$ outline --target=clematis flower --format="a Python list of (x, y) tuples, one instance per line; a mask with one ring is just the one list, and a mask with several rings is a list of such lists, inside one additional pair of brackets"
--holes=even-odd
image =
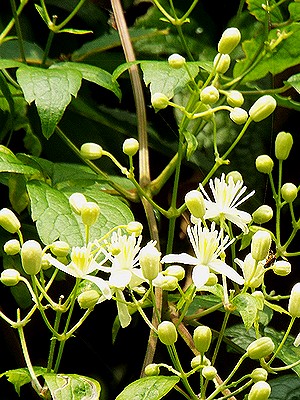
[(215, 228), (215, 222), (212, 223), (210, 229), (206, 227), (203, 227), (201, 221), (193, 226), (188, 226), (187, 230), (188, 236), (194, 251), (195, 257), (185, 253), (177, 254), (171, 254), (164, 256), (161, 262), (164, 263), (179, 263), (191, 265), (195, 265), (192, 272), (192, 280), (197, 289), (200, 289), (208, 281), (210, 272), (214, 272), (222, 274), (226, 276), (231, 280), (241, 285), (244, 283), (244, 279), (231, 267), (224, 262), (220, 257), (231, 243), (228, 236), (224, 236), (222, 230), (218, 232)]
[(207, 210), (204, 216), (205, 219), (221, 221), (226, 219), (241, 228), (244, 233), (248, 233), (248, 227), (247, 225), (252, 219), (250, 214), (244, 211), (238, 210), (237, 207), (253, 195), (255, 191), (251, 192), (242, 198), (242, 197), (248, 187), (243, 186), (243, 181), (239, 180), (235, 182), (230, 175), (227, 182), (225, 179), (225, 174), (222, 174), (220, 179), (218, 178), (209, 181), (209, 185), (213, 196), (213, 200), (211, 200), (202, 185), (200, 183), (200, 189), (203, 194), (206, 207)]

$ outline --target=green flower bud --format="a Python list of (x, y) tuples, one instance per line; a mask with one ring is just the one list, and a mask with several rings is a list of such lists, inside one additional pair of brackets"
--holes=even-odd
[(218, 279), (217, 275), (213, 273), (209, 273), (209, 277), (206, 283), (205, 282), (205, 286), (213, 286), (217, 284), (218, 283)]
[(21, 225), (18, 219), (14, 213), (14, 212), (7, 208), (2, 208), (0, 211), (0, 224), (4, 229), (10, 233), (15, 233), (20, 229)]
[(182, 68), (186, 61), (185, 58), (180, 55), (176, 53), (169, 56), (168, 61), (169, 65), (173, 68), (176, 69)]
[(160, 368), (158, 364), (152, 363), (153, 364), (148, 364), (145, 368), (144, 372), (146, 376), (158, 376), (160, 373)]
[(234, 107), (231, 111), (229, 115), (231, 120), (237, 124), (239, 125), (243, 124), (247, 121), (248, 117), (248, 115), (247, 111), (243, 109), (238, 107)]
[(272, 239), (270, 233), (266, 231), (260, 230), (253, 235), (251, 243), (251, 254), (254, 259), (258, 261), (265, 259), (268, 255), (270, 248)]
[(226, 73), (229, 68), (231, 60), (229, 54), (222, 54), (218, 53), (214, 59), (214, 60), (213, 64), (216, 69), (216, 72), (222, 74)]
[(252, 372), (250, 376), (254, 383), (258, 382), (259, 381), (266, 381), (268, 377), (268, 372), (263, 368), (262, 368), (258, 367), (260, 368), (255, 368)]
[(98, 301), (100, 297), (100, 295), (96, 290), (90, 289), (92, 290), (87, 290), (79, 294), (77, 298), (78, 303), (81, 309), (87, 309), (94, 308)]
[(134, 236), (138, 236), (142, 233), (143, 227), (143, 226), (140, 222), (136, 221), (132, 221), (128, 223), (126, 229), (127, 233), (131, 234), (133, 233), (136, 235)]
[(175, 325), (170, 321), (162, 321), (158, 326), (158, 336), (161, 342), (165, 344), (166, 345), (170, 345), (174, 344), (177, 340), (178, 335), (177, 332)]
[(212, 380), (216, 377), (217, 373), (217, 371), (215, 367), (211, 366), (205, 366), (204, 368), (203, 366), (202, 372), (201, 372), (204, 378), (208, 380)]
[(169, 275), (171, 276), (166, 276), (161, 273), (158, 274), (158, 275), (152, 282), (155, 287), (159, 287), (167, 291), (173, 291), (177, 289), (178, 285), (178, 280), (175, 276)]
[(178, 281), (182, 280), (185, 276), (185, 270), (182, 266), (178, 265), (172, 265), (168, 267), (167, 267), (165, 271), (164, 270), (164, 275), (168, 276), (172, 276), (176, 278)]
[(81, 216), (83, 224), (87, 226), (92, 226), (97, 220), (100, 214), (100, 207), (94, 202), (86, 202), (82, 208), (81, 211)]
[(255, 383), (254, 384), (251, 388), (248, 396), (248, 400), (267, 400), (269, 397), (271, 393), (271, 388), (269, 384), (267, 382), (263, 381), (259, 381)]
[(83, 207), (87, 202), (86, 198), (85, 197), (82, 193), (73, 193), (69, 198), (69, 203), (72, 209), (76, 214), (80, 215)]
[(298, 191), (297, 186), (292, 183), (285, 183), (281, 188), (281, 194), (283, 199), (288, 203), (292, 203), (297, 197)]
[(243, 178), (240, 172), (236, 171), (232, 171), (227, 174), (226, 175), (225, 179), (226, 183), (229, 183), (231, 178), (232, 179), (235, 184), (238, 182), (243, 182)]
[(227, 102), (230, 106), (235, 107), (240, 107), (242, 106), (244, 102), (244, 98), (241, 92), (240, 92), (236, 90), (231, 90), (227, 93), (226, 98)]
[(219, 97), (219, 92), (215, 86), (211, 85), (210, 85), (206, 87), (201, 91), (200, 96), (201, 101), (206, 104), (213, 104), (218, 101)]
[(22, 265), (25, 272), (30, 275), (35, 275), (40, 271), (42, 264), (42, 249), (40, 245), (37, 241), (33, 240), (28, 240), (22, 245), (21, 250), (21, 255)]
[(193, 369), (199, 367), (200, 365), (203, 366), (207, 366), (211, 365), (211, 363), (209, 359), (204, 355), (202, 355), (202, 365), (201, 362), (201, 356), (200, 354), (196, 356), (191, 360), (191, 364), (190, 364)]
[(80, 151), (80, 153), (84, 159), (91, 160), (95, 160), (101, 158), (103, 154), (103, 150), (101, 146), (95, 143), (85, 143), (81, 146)]
[(2, 283), (6, 286), (15, 286), (20, 280), (21, 276), (19, 272), (17, 270), (13, 269), (4, 269), (6, 270), (2, 271), (0, 279)]
[(252, 105), (252, 106), (249, 111), (249, 114), (252, 120), (256, 122), (259, 122), (264, 119), (268, 117), (275, 109), (277, 104), (275, 99), (271, 96), (269, 95), (265, 95), (261, 97)]
[(263, 263), (259, 262), (258, 262), (253, 258), (251, 254), (247, 254), (244, 261), (243, 268), (243, 273), (245, 280), (245, 285), (249, 286), (249, 287), (254, 289), (258, 287), (262, 284), (264, 276), (264, 267)]
[(269, 337), (262, 337), (254, 341), (247, 347), (246, 351), (249, 358), (254, 359), (258, 359), (263, 358), (271, 354), (274, 350), (275, 346), (271, 338)]
[(273, 210), (270, 206), (266, 205), (262, 205), (256, 209), (252, 214), (253, 222), (257, 224), (263, 224), (271, 220), (273, 216)]
[(270, 156), (266, 155), (261, 155), (256, 158), (256, 168), (259, 172), (269, 174), (272, 172), (274, 165), (274, 163)]
[(275, 155), (278, 160), (286, 160), (288, 157), (293, 144), (293, 137), (290, 133), (286, 132), (281, 132), (276, 136), (275, 143)]
[[(52, 265), (45, 254), (44, 254), (42, 258), (42, 262), (41, 269), (43, 270), (47, 270), (51, 268), (52, 266)], [(68, 263), (68, 259), (66, 264), (65, 262), (65, 265), (69, 264)], [(60, 261), (58, 257), (57, 259)]]
[(149, 242), (147, 245), (140, 250), (140, 254), (139, 261), (142, 271), (144, 278), (150, 281), (153, 281), (157, 276), (159, 272), (160, 266), (160, 262), (161, 254), (155, 246), (155, 242)]
[(50, 245), (50, 249), (53, 254), (54, 255), (58, 257), (65, 257), (69, 254), (70, 248), (69, 244), (67, 242), (63, 241), (55, 241)]
[(202, 354), (206, 352), (209, 348), (211, 343), (212, 337), (212, 333), (210, 328), (206, 326), (202, 325), (197, 327), (196, 328), (193, 333), (193, 338), (196, 349)]
[(152, 106), (157, 110), (163, 109), (167, 107), (169, 104), (169, 100), (167, 96), (165, 94), (161, 93), (156, 93), (152, 95), (151, 100)]
[(291, 271), (291, 266), (290, 262), (283, 260), (277, 260), (279, 261), (275, 261), (272, 268), (275, 274), (281, 276), (287, 276)]
[(294, 317), (300, 317), (300, 281), (293, 286), (293, 287), (291, 291), (290, 297), (288, 305), (288, 310), (291, 316)]
[(234, 27), (230, 27), (232, 28), (227, 28), (223, 33), (218, 43), (218, 52), (222, 54), (230, 54), (239, 43), (241, 39), (241, 35), (240, 31), (236, 28)]
[(189, 192), (188, 192), (185, 197), (185, 203), (188, 209), (195, 218), (201, 218), (205, 215), (206, 209), (204, 199), (202, 193), (197, 190), (193, 190)]
[(127, 138), (123, 143), (123, 153), (131, 157), (135, 155), (138, 152), (139, 148), (139, 141), (134, 138)]
[(15, 255), (19, 253), (21, 248), (19, 240), (15, 239), (12, 239), (8, 241), (4, 244), (4, 250), (7, 255)]

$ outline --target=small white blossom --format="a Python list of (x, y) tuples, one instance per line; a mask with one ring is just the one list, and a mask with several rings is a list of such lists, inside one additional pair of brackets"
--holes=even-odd
[(247, 225), (252, 219), (250, 214), (244, 211), (238, 210), (238, 206), (254, 194), (254, 190), (242, 198), (242, 197), (248, 187), (243, 186), (243, 181), (234, 182), (233, 178), (229, 176), (228, 183), (225, 179), (225, 174), (222, 174), (220, 179), (218, 178), (209, 181), (209, 185), (213, 196), (213, 200), (211, 200), (202, 185), (200, 183), (200, 189), (204, 196), (205, 205), (207, 210), (204, 216), (205, 219), (221, 221), (226, 219), (241, 228), (244, 233), (248, 233), (248, 227)]
[(228, 236), (224, 236), (222, 229), (220, 232), (215, 229), (215, 223), (212, 224), (210, 229), (202, 226), (201, 222), (199, 222), (193, 226), (188, 226), (187, 231), (195, 256), (184, 253), (178, 254), (170, 254), (163, 257), (161, 263), (179, 263), (193, 265), (192, 278), (193, 282), (197, 289), (199, 289), (206, 284), (211, 271), (222, 274), (226, 276), (233, 281), (241, 285), (244, 283), (244, 279), (231, 267), (224, 262), (220, 257), (231, 243)]

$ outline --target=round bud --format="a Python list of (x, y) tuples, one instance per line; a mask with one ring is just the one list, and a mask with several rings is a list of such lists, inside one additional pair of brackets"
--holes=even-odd
[(90, 289), (92, 290), (87, 290), (79, 294), (77, 298), (78, 303), (81, 309), (87, 309), (94, 308), (98, 301), (100, 297), (100, 295), (96, 290)]
[(253, 235), (251, 243), (251, 254), (254, 259), (258, 261), (265, 259), (268, 255), (271, 245), (272, 240), (269, 232), (261, 230), (259, 230)]
[[(45, 253), (42, 257), (42, 262), (41, 269), (43, 270), (47, 270), (51, 268), (52, 266), (52, 265), (49, 260), (46, 254)], [(67, 263), (65, 265), (69, 264), (68, 263), (68, 260)], [(57, 260), (58, 259), (60, 261), (58, 256)]]
[(6, 286), (15, 286), (20, 280), (21, 275), (20, 274), (17, 270), (13, 269), (4, 269), (6, 270), (2, 271), (0, 279), (2, 283)]
[(234, 27), (230, 27), (232, 28), (227, 28), (223, 33), (218, 43), (218, 52), (224, 54), (230, 54), (239, 43), (241, 39), (241, 35), (240, 31), (236, 28)]
[(21, 250), (21, 255), (22, 265), (25, 272), (30, 275), (35, 275), (40, 271), (42, 264), (42, 249), (40, 245), (37, 241), (33, 240), (28, 240), (22, 245)]
[(294, 317), (300, 317), (300, 282), (294, 285), (291, 291), (290, 297), (288, 305), (288, 310), (291, 316)]
[(203, 377), (208, 380), (212, 380), (216, 377), (217, 373), (217, 371), (215, 367), (213, 366), (205, 366), (204, 368), (203, 366), (202, 373)]
[(169, 100), (167, 96), (165, 94), (161, 93), (156, 93), (152, 95), (151, 100), (152, 106), (157, 110), (163, 109), (167, 107), (169, 104)]
[(232, 171), (227, 174), (226, 175), (225, 180), (227, 184), (229, 183), (232, 178), (235, 184), (239, 182), (243, 182), (243, 178), (240, 172), (238, 171)]
[(173, 291), (177, 289), (178, 287), (178, 280), (175, 276), (169, 275), (171, 276), (167, 275), (166, 276), (160, 273), (152, 282), (155, 287), (159, 287), (167, 291)]
[(144, 278), (150, 281), (153, 281), (157, 276), (159, 272), (160, 266), (160, 262), (161, 254), (155, 246), (155, 242), (149, 242), (147, 245), (140, 250), (140, 254), (139, 261), (142, 271)]
[(131, 157), (135, 155), (138, 152), (139, 148), (139, 141), (134, 138), (127, 138), (123, 143), (123, 153)]
[(84, 159), (91, 160), (95, 160), (101, 158), (103, 154), (103, 150), (101, 146), (95, 143), (85, 143), (81, 146), (80, 151), (80, 153)]
[(274, 165), (274, 163), (270, 156), (266, 155), (261, 155), (256, 158), (256, 168), (259, 172), (269, 174), (272, 172)]
[(266, 205), (262, 205), (256, 209), (252, 214), (253, 222), (257, 224), (263, 224), (271, 220), (273, 216), (273, 210), (270, 206)]
[(271, 388), (269, 384), (267, 382), (263, 381), (259, 381), (255, 383), (254, 384), (251, 388), (248, 396), (248, 400), (267, 400), (269, 397), (271, 393)]
[(14, 212), (7, 208), (2, 208), (0, 211), (0, 224), (4, 229), (10, 233), (15, 233), (19, 230), (21, 226), (20, 222), (14, 213)]
[(254, 341), (247, 347), (246, 351), (249, 358), (254, 359), (258, 359), (263, 358), (269, 355), (273, 352), (275, 347), (274, 343), (270, 337), (262, 337)]
[(172, 276), (176, 278), (178, 281), (182, 280), (185, 276), (185, 270), (182, 266), (178, 265), (172, 265), (168, 267), (167, 267), (165, 271), (164, 270), (164, 275), (168, 276)]
[(140, 222), (136, 221), (132, 221), (127, 224), (126, 229), (127, 233), (131, 234), (133, 233), (136, 235), (134, 236), (138, 236), (142, 233), (143, 227), (143, 226)]
[(262, 120), (266, 118), (275, 110), (276, 106), (276, 101), (272, 96), (268, 95), (263, 95), (265, 96), (260, 97), (252, 106), (249, 111), (249, 114), (252, 120), (256, 122), (260, 122)]
[(219, 92), (215, 86), (211, 85), (210, 85), (206, 87), (201, 91), (200, 96), (201, 101), (206, 104), (213, 104), (218, 101), (219, 97)]
[[(191, 364), (190, 364), (193, 369), (199, 367), (200, 365), (203, 366), (207, 366), (211, 365), (211, 361), (204, 355), (202, 355), (202, 359), (200, 354), (196, 356), (191, 360)], [(202, 365), (201, 362), (201, 358), (202, 360)]]
[(254, 383), (258, 382), (259, 381), (266, 381), (268, 377), (268, 372), (263, 368), (258, 367), (253, 370), (250, 376)]
[(185, 203), (188, 209), (195, 218), (201, 218), (205, 215), (206, 209), (204, 200), (203, 196), (201, 192), (197, 190), (192, 190), (185, 195)]
[(100, 214), (100, 207), (94, 202), (86, 202), (82, 208), (81, 211), (81, 216), (83, 224), (87, 226), (92, 226), (97, 220)]
[(262, 284), (264, 276), (264, 264), (255, 260), (249, 252), (245, 258), (243, 266), (243, 273), (245, 280), (245, 285), (249, 286), (250, 288), (254, 289), (258, 287)]
[(72, 209), (76, 214), (80, 215), (83, 207), (87, 202), (86, 198), (85, 197), (82, 193), (73, 193), (69, 198), (69, 203)]
[(53, 254), (54, 255), (58, 257), (65, 257), (69, 254), (70, 248), (69, 244), (67, 242), (63, 241), (55, 241), (50, 245), (50, 249)]
[(4, 244), (4, 250), (7, 255), (15, 255), (19, 253), (21, 248), (21, 246), (19, 240), (15, 239), (12, 239), (8, 241)]
[(177, 340), (178, 335), (177, 332), (175, 325), (170, 321), (162, 321), (158, 326), (158, 336), (161, 342), (165, 344), (166, 345), (170, 345), (174, 344)]
[(247, 121), (248, 117), (248, 115), (247, 111), (239, 107), (234, 107), (231, 111), (229, 115), (231, 120), (237, 124), (239, 125), (243, 124)]
[(182, 68), (186, 61), (185, 58), (180, 55), (175, 53), (169, 56), (168, 61), (169, 64), (172, 68), (177, 69)]
[(196, 349), (202, 354), (206, 352), (209, 348), (211, 343), (212, 337), (212, 333), (210, 328), (206, 326), (202, 325), (197, 327), (196, 328), (193, 333), (193, 338)]
[(153, 364), (149, 364), (145, 367), (144, 374), (145, 372), (145, 376), (158, 376), (160, 373), (160, 368), (158, 364), (152, 363)]
[(291, 271), (291, 266), (290, 262), (283, 260), (277, 260), (279, 261), (275, 261), (272, 268), (274, 273), (277, 275), (282, 276), (287, 276)]
[(291, 203), (296, 199), (298, 192), (297, 186), (292, 183), (285, 183), (281, 188), (281, 193), (282, 197), (287, 203)]
[(290, 133), (281, 131), (283, 132), (278, 133), (275, 140), (275, 155), (278, 160), (286, 160), (288, 157), (293, 144), (293, 137)]
[(222, 74), (226, 73), (229, 68), (231, 60), (229, 54), (221, 54), (219, 53), (215, 56), (213, 64), (215, 68), (217, 73)]
[(218, 282), (218, 278), (216, 274), (210, 272), (209, 275), (209, 277), (206, 283), (205, 282), (205, 286), (213, 286), (217, 284)]
[(241, 92), (240, 92), (236, 90), (230, 90), (227, 94), (227, 95), (226, 99), (228, 104), (233, 107), (240, 107), (242, 106), (244, 102), (244, 98)]

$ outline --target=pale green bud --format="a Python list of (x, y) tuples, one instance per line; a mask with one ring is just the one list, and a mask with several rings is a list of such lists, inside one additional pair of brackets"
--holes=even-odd
[(145, 376), (158, 376), (160, 373), (160, 368), (158, 364), (152, 363), (147, 365), (144, 370)]
[(151, 100), (152, 106), (157, 110), (163, 109), (167, 107), (169, 104), (169, 100), (167, 96), (165, 94), (161, 93), (156, 93), (152, 95)]
[(231, 120), (237, 124), (239, 125), (243, 124), (247, 121), (248, 117), (248, 115), (247, 111), (239, 107), (234, 107), (231, 111), (229, 115)]
[(211, 85), (210, 85), (206, 87), (201, 91), (200, 96), (201, 101), (206, 104), (213, 104), (218, 101), (219, 97), (219, 92), (215, 86)]
[(298, 191), (297, 186), (292, 183), (286, 183), (282, 186), (281, 190), (281, 194), (283, 199), (288, 203), (292, 203), (297, 197)]
[(6, 286), (15, 286), (20, 280), (21, 276), (19, 272), (17, 270), (13, 269), (4, 269), (6, 270), (2, 271), (0, 279), (2, 283)]
[(160, 341), (166, 345), (170, 345), (174, 344), (177, 340), (178, 336), (176, 328), (174, 324), (170, 321), (162, 321), (158, 326), (158, 336), (160, 340)]
[(132, 221), (127, 224), (126, 229), (127, 233), (131, 234), (133, 233), (136, 235), (134, 236), (138, 236), (142, 233), (143, 227), (143, 226), (140, 222), (136, 221)]
[(255, 383), (254, 384), (251, 388), (248, 396), (248, 400), (267, 400), (269, 397), (271, 393), (271, 388), (269, 384), (267, 382), (263, 381), (259, 381)]
[(264, 268), (263, 263), (259, 262), (258, 262), (253, 258), (251, 254), (247, 254), (244, 261), (243, 268), (243, 273), (245, 280), (245, 285), (246, 285), (253, 289), (258, 287), (262, 284), (264, 276), (263, 271), (264, 273)]
[(252, 120), (256, 122), (260, 122), (262, 120), (266, 118), (271, 114), (272, 114), (275, 109), (277, 104), (275, 99), (271, 96), (269, 95), (265, 95), (261, 97), (252, 105), (252, 106), (249, 111), (249, 114)]
[(261, 155), (256, 158), (256, 168), (259, 172), (269, 174), (272, 172), (274, 165), (274, 163), (270, 156), (266, 155)]
[(266, 205), (262, 205), (256, 209), (252, 214), (253, 222), (257, 224), (263, 224), (271, 220), (273, 216), (273, 210), (270, 206)]
[(185, 58), (180, 55), (176, 53), (169, 56), (168, 61), (169, 65), (173, 68), (176, 69), (182, 68), (186, 61)]
[(254, 359), (258, 359), (263, 358), (269, 355), (273, 352), (275, 347), (274, 343), (270, 337), (262, 337), (254, 341), (247, 347), (246, 351), (249, 358)]
[(211, 361), (204, 355), (202, 355), (202, 365), (201, 362), (201, 356), (200, 354), (192, 358), (190, 365), (193, 369), (199, 367), (200, 365), (203, 366), (207, 366), (211, 365)]
[(72, 209), (76, 214), (80, 215), (81, 213), (82, 208), (86, 205), (87, 201), (85, 197), (82, 193), (73, 193), (69, 198), (69, 203)]
[(139, 141), (134, 138), (127, 138), (123, 143), (123, 150), (124, 154), (125, 154), (132, 157), (133, 156), (138, 152), (139, 148)]
[(278, 160), (286, 160), (288, 157), (293, 144), (293, 137), (290, 133), (281, 131), (283, 132), (278, 133), (275, 140), (275, 155)]
[(241, 92), (240, 92), (236, 90), (231, 90), (227, 93), (226, 98), (227, 102), (230, 106), (235, 107), (240, 107), (242, 106), (244, 102), (244, 98)]
[(240, 172), (238, 171), (232, 171), (227, 174), (226, 175), (225, 179), (226, 183), (229, 183), (231, 178), (232, 179), (235, 184), (238, 182), (243, 182), (243, 178)]
[(21, 248), (21, 246), (19, 240), (15, 239), (12, 239), (8, 241), (4, 244), (4, 250), (7, 255), (15, 255), (19, 253)]
[(287, 276), (291, 271), (291, 266), (290, 262), (283, 260), (278, 260), (273, 264), (272, 268), (275, 274), (281, 276)]
[(169, 275), (171, 276), (166, 275), (166, 276), (161, 273), (159, 273), (157, 277), (152, 282), (155, 287), (159, 287), (167, 291), (173, 291), (177, 289), (178, 285), (178, 280), (175, 276)]
[(92, 289), (91, 290), (87, 290), (79, 294), (77, 298), (78, 303), (81, 309), (87, 309), (94, 308), (98, 301), (100, 297), (100, 295), (96, 290)]
[[(47, 270), (51, 268), (52, 266), (52, 265), (48, 259), (45, 253), (42, 257), (42, 262), (41, 269), (43, 270)], [(65, 265), (69, 264), (68, 263), (68, 259), (67, 262)], [(58, 257), (57, 259), (60, 261)]]
[(147, 245), (140, 250), (140, 254), (139, 261), (142, 271), (144, 278), (150, 281), (153, 281), (157, 276), (159, 272), (160, 266), (160, 262), (161, 254), (155, 246), (155, 242), (149, 242)]
[(293, 286), (291, 293), (288, 305), (288, 310), (291, 316), (294, 317), (300, 317), (300, 281)]
[(258, 261), (265, 259), (268, 255), (272, 241), (270, 233), (266, 231), (260, 230), (253, 235), (251, 243), (251, 254), (254, 259)]
[(197, 190), (192, 190), (185, 195), (185, 203), (188, 209), (195, 218), (201, 218), (205, 215), (206, 209), (204, 199), (202, 193)]
[(100, 207), (94, 202), (88, 202), (82, 207), (81, 212), (81, 216), (83, 224), (87, 226), (92, 226), (97, 220), (100, 214)]
[(7, 208), (2, 208), (0, 211), (0, 224), (4, 229), (10, 233), (15, 233), (20, 230), (21, 225), (19, 220), (14, 213), (14, 212)]
[(211, 329), (207, 326), (202, 325), (197, 327), (196, 328), (193, 333), (193, 338), (196, 349), (202, 354), (206, 352), (209, 348), (211, 343), (212, 338), (212, 334)]
[(204, 366), (201, 372), (204, 378), (208, 380), (213, 380), (216, 376), (217, 375), (217, 371), (215, 367), (213, 366)]
[(40, 245), (37, 241), (33, 240), (28, 240), (22, 245), (21, 250), (21, 255), (22, 265), (25, 272), (30, 275), (35, 275), (40, 271), (42, 264), (42, 249)]
[(165, 271), (164, 270), (164, 275), (168, 276), (172, 276), (176, 278), (178, 281), (182, 280), (185, 276), (185, 270), (182, 266), (178, 265), (172, 265), (168, 267), (167, 267)]
[(68, 255), (70, 250), (70, 247), (68, 243), (64, 241), (55, 241), (50, 245), (50, 249), (53, 254), (58, 257), (64, 257)]
[(213, 64), (216, 69), (216, 72), (222, 74), (226, 73), (229, 68), (231, 60), (229, 54), (222, 54), (218, 53), (214, 59), (214, 60)]
[(213, 273), (209, 273), (209, 277), (206, 283), (205, 282), (205, 286), (213, 286), (217, 284), (218, 280), (218, 279), (217, 275)]
[(95, 160), (101, 158), (103, 154), (103, 150), (101, 146), (95, 143), (85, 143), (81, 146), (80, 151), (80, 153), (84, 159), (91, 160)]
[(254, 383), (258, 382), (259, 381), (266, 381), (268, 377), (268, 372), (263, 368), (258, 367), (253, 370), (250, 376)]
[(230, 27), (232, 28), (227, 28), (223, 33), (218, 43), (218, 52), (224, 54), (230, 54), (239, 43), (241, 39), (241, 35), (240, 31), (236, 28), (234, 27)]

